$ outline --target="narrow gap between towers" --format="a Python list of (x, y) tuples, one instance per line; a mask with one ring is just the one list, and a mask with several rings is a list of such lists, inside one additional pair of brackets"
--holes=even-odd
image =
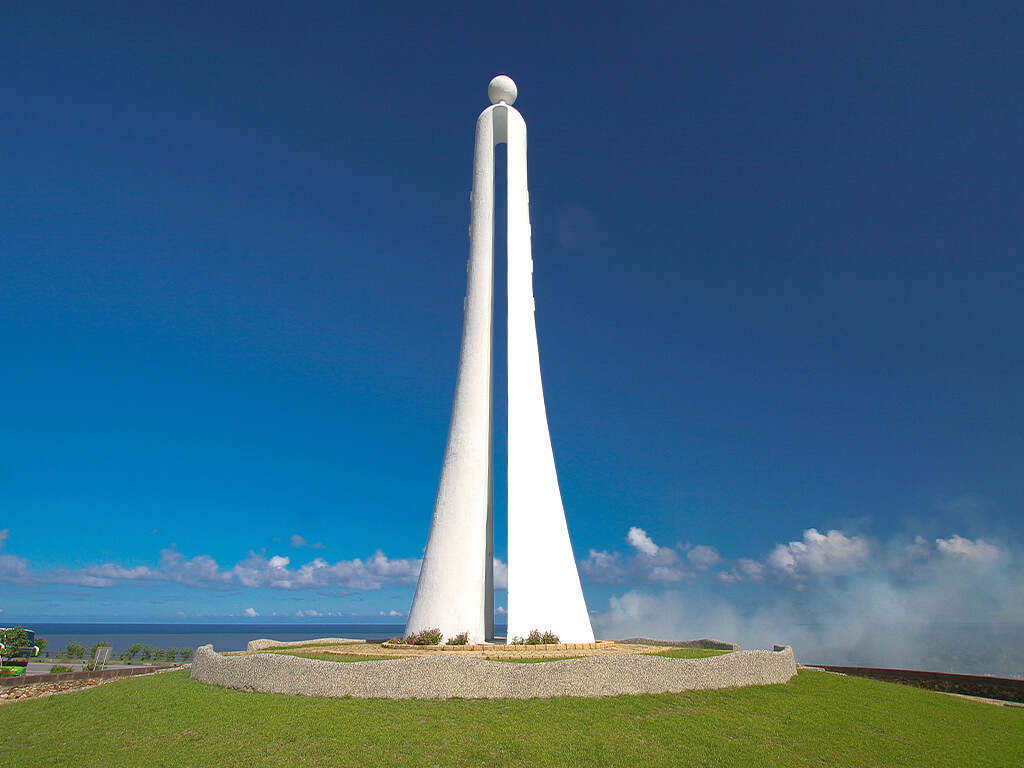
[[(507, 322), (507, 206), (508, 193), (507, 178), (507, 144), (501, 143), (495, 147), (494, 161), (494, 230), (494, 344), (493, 370), (494, 476), (494, 555), (507, 564), (507, 469), (508, 429)], [(505, 635), (506, 616), (498, 613), (495, 617), (495, 631), (497, 635)], [(507, 608), (506, 590), (495, 589), (494, 606)]]

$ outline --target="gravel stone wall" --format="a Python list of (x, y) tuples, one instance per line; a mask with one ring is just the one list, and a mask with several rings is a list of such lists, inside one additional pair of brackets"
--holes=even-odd
[(738, 651), (742, 649), (739, 645), (734, 643), (707, 638), (695, 640), (681, 641), (669, 641), (638, 637), (615, 641), (618, 643), (627, 644), (636, 644), (694, 648), (701, 648), (734, 651)]
[(260, 639), (249, 641), (247, 645), (247, 652), (259, 651), (269, 647), (282, 647), (312, 645), (332, 645), (355, 644), (362, 644), (366, 642), (365, 640), (338, 638), (320, 638), (318, 639), (296, 641), (278, 641), (270, 639)]
[(508, 663), (449, 656), (445, 654), (412, 658), (346, 663), (313, 660), (277, 654), (226, 656), (216, 653), (210, 644), (196, 650), (190, 675), (201, 682), (250, 691), (332, 697), (445, 699), (450, 698), (539, 698), (559, 696), (596, 697), (629, 694), (658, 693), (785, 683), (797, 673), (793, 650), (788, 646), (778, 651), (739, 651), (718, 657), (699, 659), (678, 659), (639, 655), (605, 655), (529, 664)]

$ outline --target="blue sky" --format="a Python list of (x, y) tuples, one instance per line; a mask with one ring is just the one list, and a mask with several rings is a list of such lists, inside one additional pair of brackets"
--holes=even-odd
[[(1024, 496), (1024, 189), (1022, 21), (1019, 3), (526, 4), (302, 3), (36, 3), (6, 9), (0, 37), (0, 362), (0, 529), (0, 619), (7, 621), (337, 617), (340, 621), (405, 620), (430, 520), (454, 389), (465, 284), (473, 128), (493, 74), (512, 75), (528, 127), (537, 320), (550, 428), (571, 535), (599, 635), (626, 627), (712, 636), (786, 634), (756, 618), (766, 610), (804, 624), (822, 621), (825, 601), (858, 607), (846, 622), (1008, 621), (1024, 614), (1021, 537)], [(497, 518), (504, 521), (499, 431)]]

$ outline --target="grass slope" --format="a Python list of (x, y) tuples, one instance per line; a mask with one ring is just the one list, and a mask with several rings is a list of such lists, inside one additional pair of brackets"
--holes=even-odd
[(82, 692), (0, 706), (0, 764), (7, 766), (246, 766), (469, 766), (850, 766), (1024, 766), (1024, 709), (1000, 708), (904, 686), (803, 670), (790, 684), (681, 694), (585, 699), (402, 701), (310, 698), (250, 693), (199, 684), (182, 671), (116, 681)]

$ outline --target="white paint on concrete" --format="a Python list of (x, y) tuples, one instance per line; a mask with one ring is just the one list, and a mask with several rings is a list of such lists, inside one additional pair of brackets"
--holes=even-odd
[(493, 339), (494, 146), (507, 143), (508, 221), (508, 518), (509, 522), (508, 605), (508, 641), (536, 629), (555, 632), (563, 643), (586, 643), (595, 641), (572, 550), (558, 484), (545, 409), (535, 323), (525, 121), (512, 105), (518, 96), (515, 83), (505, 75), (494, 78), (487, 89), (492, 105), (484, 110), (477, 121), (473, 190), (471, 196), (470, 255), (461, 358), (447, 448), (425, 557), (405, 634), (437, 626), (447, 638), (468, 631), (470, 644), (493, 638), (493, 409), (492, 405)]
[(527, 133), (525, 121), (517, 110), (507, 106), (508, 253), (508, 642), (517, 636), (526, 637), (532, 629), (551, 630), (565, 643), (594, 643), (594, 635), (584, 599), (566, 523), (551, 444), (543, 391), (534, 311), (532, 250), (527, 169)]
[(488, 87), (488, 94), (491, 104), (495, 104), (504, 103), (510, 106), (514, 104), (518, 96), (517, 86), (511, 78), (505, 75), (499, 75), (492, 79)]
[(493, 635), (493, 508), (492, 379), (493, 333), (494, 153), (496, 126), (491, 109), (486, 109), (477, 120), (471, 205), (470, 250), (462, 343), (450, 429), (426, 551), (406, 629), (406, 636), (430, 628), (440, 628), (446, 638), (468, 631), (470, 644), (481, 642)]

